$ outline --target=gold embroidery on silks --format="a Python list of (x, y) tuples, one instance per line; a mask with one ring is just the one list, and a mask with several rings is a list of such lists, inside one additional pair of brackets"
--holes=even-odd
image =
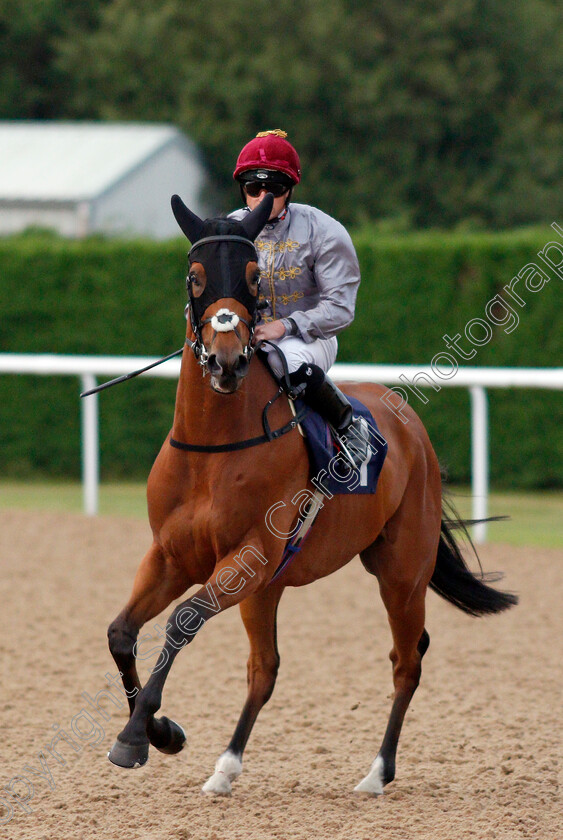
[(285, 294), (276, 296), (276, 301), (284, 305), (288, 305), (290, 302), (294, 302), (304, 297), (304, 292), (297, 291), (289, 295)]
[[(302, 273), (302, 269), (297, 266), (293, 266), (286, 269), (282, 268), (273, 271), (273, 275), (275, 279), (282, 281), (289, 279), (293, 279)], [(262, 270), (259, 277), (264, 280), (271, 279), (271, 272), (267, 270)]]
[(288, 278), (293, 279), (301, 273), (301, 267), (291, 267), (288, 269), (280, 269), (274, 272), (274, 276), (275, 274), (279, 280), (284, 281), (288, 279)]
[(295, 251), (300, 247), (300, 243), (296, 241), (290, 240), (285, 241), (280, 241), (277, 245), (279, 246), (277, 250), (282, 253), (286, 251), (291, 252)]
[[(276, 302), (283, 302), (282, 298), (287, 296), (276, 296), (275, 279), (284, 281), (289, 278), (293, 279), (301, 273), (301, 268), (297, 267), (281, 268), (276, 271), (275, 264), (277, 254), (296, 251), (300, 246), (299, 242), (292, 240), (273, 242), (258, 239), (255, 243), (258, 252), (265, 252), (267, 263), (267, 268), (261, 271), (261, 278), (268, 281), (269, 294), (272, 310), (272, 320), (276, 320)], [(298, 295), (295, 300), (303, 296), (303, 293), (294, 293)], [(263, 318), (264, 321), (269, 320), (268, 316)]]
[(268, 242), (258, 239), (260, 240), (256, 240), (255, 245), (258, 251), (266, 251), (270, 254), (275, 253), (293, 252), (299, 247), (301, 243), (291, 240), (276, 242)]
[[(298, 300), (304, 297), (304, 292), (300, 291), (297, 291), (291, 294), (283, 294), (274, 296), (274, 301), (282, 304), (286, 306), (290, 303)], [(267, 322), (275, 320), (274, 316), (262, 315), (260, 320)], [(260, 302), (267, 300), (266, 296), (260, 294), (259, 298)]]

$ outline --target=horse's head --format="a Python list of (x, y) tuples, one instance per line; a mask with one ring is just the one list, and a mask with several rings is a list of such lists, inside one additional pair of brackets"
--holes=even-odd
[(211, 386), (220, 393), (234, 393), (247, 373), (252, 350), (252, 341), (257, 315), (257, 307), (260, 277), (254, 240), (268, 219), (273, 205), (273, 196), (269, 193), (256, 209), (247, 215), (242, 222), (231, 219), (214, 219), (203, 221), (190, 211), (176, 194), (172, 199), (172, 208), (178, 224), (192, 245), (189, 255), (189, 271), (187, 279), (190, 319), (195, 338), (194, 342), (189, 341), (199, 363), (211, 373)]

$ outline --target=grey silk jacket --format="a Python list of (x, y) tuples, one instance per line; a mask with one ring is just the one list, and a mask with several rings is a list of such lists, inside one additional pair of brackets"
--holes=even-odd
[[(297, 333), (306, 343), (335, 336), (352, 322), (360, 276), (359, 264), (351, 238), (344, 227), (334, 219), (320, 210), (306, 205), (291, 203), (285, 217), (273, 224), (267, 224), (255, 242), (261, 271), (261, 290), (260, 299), (268, 302), (268, 307), (262, 311), (262, 320), (269, 321), (291, 317), (297, 326)], [(242, 219), (248, 210), (242, 209), (230, 214), (232, 218)], [(289, 333), (292, 324), (286, 321), (285, 326)]]

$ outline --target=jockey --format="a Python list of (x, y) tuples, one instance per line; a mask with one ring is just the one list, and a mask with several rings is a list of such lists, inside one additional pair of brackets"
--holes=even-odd
[[(356, 297), (360, 279), (359, 265), (351, 238), (343, 226), (329, 215), (309, 205), (290, 203), (292, 192), (301, 179), (300, 159), (284, 131), (277, 129), (260, 133), (243, 148), (239, 155), (233, 177), (239, 183), (245, 207), (231, 214), (233, 218), (241, 219), (258, 205), (268, 191), (274, 195), (272, 214), (255, 243), (261, 271), (261, 288), (262, 318), (255, 331), (255, 342), (265, 340), (276, 343), (286, 358), (292, 386), (300, 391), (300, 397), (327, 420), (337, 433), (344, 450), (353, 463), (359, 460), (356, 434), (348, 436), (355, 421), (349, 401), (326, 375), (337, 355), (337, 334), (353, 321)], [(279, 379), (282, 375), (282, 366), (278, 354), (265, 344), (271, 369)], [(353, 442), (356, 452), (348, 445)]]

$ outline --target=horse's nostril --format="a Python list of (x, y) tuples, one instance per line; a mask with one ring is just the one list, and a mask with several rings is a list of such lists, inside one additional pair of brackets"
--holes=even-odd
[(218, 354), (211, 354), (208, 359), (207, 364), (208, 371), (215, 377), (221, 377), (241, 379), (245, 377), (248, 372), (249, 366), (249, 362), (245, 355), (241, 353), (234, 356), (223, 356), (220, 351)]
[(207, 364), (208, 371), (213, 375), (217, 376), (221, 374), (223, 369), (221, 365), (217, 361), (216, 354), (211, 354), (208, 359)]
[(246, 356), (241, 353), (238, 358), (237, 363), (235, 367), (235, 372), (238, 377), (242, 377), (246, 375), (248, 371), (249, 366), (249, 362)]

